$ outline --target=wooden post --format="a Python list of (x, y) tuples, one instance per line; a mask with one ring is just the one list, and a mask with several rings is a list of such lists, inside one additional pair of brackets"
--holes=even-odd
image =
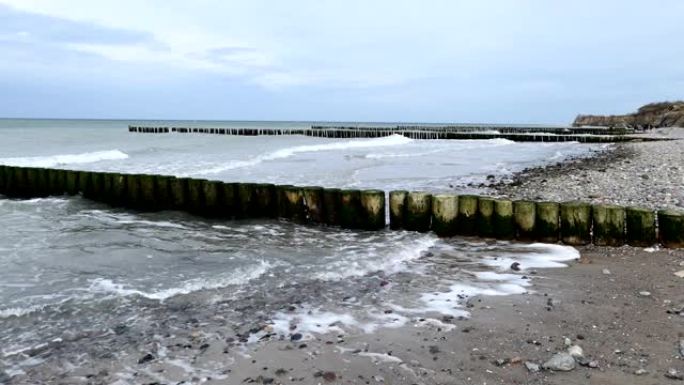
[(533, 241), (536, 237), (535, 231), (536, 217), (536, 206), (534, 202), (528, 201), (513, 201), (514, 219), (516, 227), (516, 239), (523, 241)]
[(425, 232), (429, 231), (431, 224), (432, 202), (432, 195), (424, 192), (408, 192), (406, 200), (406, 213), (404, 225), (405, 229), (411, 231)]
[(658, 212), (659, 236), (660, 242), (667, 248), (684, 248), (684, 212), (675, 210), (662, 210)]
[(432, 197), (432, 214), (431, 225), (432, 231), (441, 237), (446, 237), (455, 235), (457, 231), (458, 201), (459, 197), (455, 195), (437, 194)]
[(494, 201), (494, 217), (493, 215), (494, 237), (497, 239), (501, 239), (506, 240), (515, 238), (515, 227), (512, 201), (508, 200), (502, 200), (498, 199)]
[(271, 184), (263, 183), (261, 184), (255, 184), (255, 193), (254, 193), (257, 209), (256, 216), (264, 218), (277, 218), (277, 211), (275, 189), (275, 185)]
[(593, 229), (593, 243), (598, 246), (622, 246), (625, 242), (625, 210), (623, 207), (611, 205), (595, 205), (592, 207)]
[(323, 201), (325, 217), (325, 223), (330, 226), (339, 226), (340, 223), (339, 220), (340, 189), (334, 188), (326, 188), (323, 192)]
[(343, 228), (352, 229), (359, 228), (360, 222), (361, 205), (360, 200), (360, 190), (350, 189), (345, 189), (340, 191), (339, 198), (340, 196), (339, 212), (340, 226)]
[(385, 195), (384, 191), (378, 190), (363, 190), (360, 194), (361, 211), (363, 212), (362, 219), (363, 224), (362, 228), (366, 230), (379, 230), (384, 228), (386, 224), (385, 217)]
[(306, 211), (306, 221), (314, 223), (324, 223), (325, 219), (324, 213), (323, 196), (323, 188), (315, 186), (308, 186), (302, 188), (303, 203)]
[(476, 232), (478, 236), (483, 237), (492, 237), (494, 234), (494, 217), (495, 199), (488, 197), (478, 197), (478, 212), (477, 217)]
[(641, 247), (648, 247), (654, 245), (656, 242), (656, 225), (655, 220), (656, 216), (653, 210), (643, 208), (627, 207), (626, 212), (627, 242), (630, 246)]
[(471, 195), (460, 195), (458, 198), (458, 206), (457, 229), (458, 234), (468, 236), (475, 235), (477, 221), (478, 197)]
[(537, 240), (541, 242), (550, 243), (557, 243), (559, 239), (560, 229), (560, 205), (555, 202), (537, 202), (536, 207), (536, 226)]
[(403, 191), (392, 191), (389, 193), (390, 209), (390, 229), (397, 230), (405, 228), (406, 204), (407, 197), (408, 191), (401, 190)]
[(561, 239), (565, 244), (572, 245), (586, 245), (591, 243), (591, 207), (588, 203), (574, 202), (566, 202), (560, 204), (561, 234)]
[(255, 189), (256, 185), (253, 183), (237, 183), (237, 194), (238, 202), (236, 206), (236, 218), (255, 218), (257, 209), (256, 210), (255, 193)]

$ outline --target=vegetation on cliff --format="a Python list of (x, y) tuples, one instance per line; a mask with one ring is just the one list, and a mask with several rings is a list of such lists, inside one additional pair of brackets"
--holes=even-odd
[(578, 115), (573, 123), (573, 126), (592, 126), (640, 128), (644, 129), (662, 127), (684, 127), (684, 101), (677, 101), (675, 102), (665, 102), (653, 103), (642, 106), (634, 113), (623, 115)]

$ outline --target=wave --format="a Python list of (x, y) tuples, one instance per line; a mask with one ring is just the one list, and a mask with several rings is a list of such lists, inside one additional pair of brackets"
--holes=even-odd
[(107, 160), (121, 160), (129, 158), (128, 154), (116, 149), (114, 150), (100, 151), (77, 154), (62, 154), (45, 156), (27, 157), (20, 157), (0, 158), (0, 164), (23, 167), (43, 167), (47, 168), (71, 164), (81, 164), (92, 163)]
[(400, 135), (392, 135), (386, 137), (363, 140), (356, 140), (323, 144), (311, 145), (304, 145), (286, 148), (269, 153), (263, 154), (247, 160), (240, 160), (232, 161), (224, 165), (202, 170), (196, 173), (204, 175), (209, 174), (214, 174), (233, 169), (255, 166), (265, 161), (269, 161), (288, 158), (300, 153), (341, 150), (367, 148), (394, 146), (402, 145), (413, 142), (413, 140)]
[(239, 270), (228, 276), (204, 279), (200, 278), (188, 280), (179, 286), (157, 291), (148, 292), (131, 288), (127, 288), (124, 284), (115, 282), (109, 279), (103, 278), (94, 279), (87, 291), (97, 293), (109, 293), (124, 297), (131, 296), (138, 296), (162, 302), (167, 299), (179, 295), (185, 295), (196, 291), (216, 289), (234, 285), (240, 285), (245, 284), (263, 275), (271, 269), (272, 265), (262, 260), (259, 265), (248, 270)]

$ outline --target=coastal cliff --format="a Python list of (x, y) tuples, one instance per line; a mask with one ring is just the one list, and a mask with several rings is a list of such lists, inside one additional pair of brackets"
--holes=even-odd
[(573, 123), (573, 126), (593, 126), (616, 127), (646, 128), (667, 127), (684, 127), (684, 101), (677, 101), (675, 102), (667, 102), (653, 103), (642, 106), (634, 113), (623, 115), (578, 115)]

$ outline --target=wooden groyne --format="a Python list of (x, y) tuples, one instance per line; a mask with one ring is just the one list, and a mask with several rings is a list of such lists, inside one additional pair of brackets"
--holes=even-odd
[(635, 141), (652, 141), (664, 139), (629, 135), (625, 135), (626, 132), (599, 128), (526, 127), (477, 127), (447, 126), (443, 127), (421, 126), (367, 127), (325, 126), (313, 126), (309, 128), (211, 128), (189, 127), (143, 126), (128, 126), (128, 132), (166, 134), (174, 133), (187, 134), (203, 134), (241, 136), (271, 136), (296, 135), (325, 138), (375, 138), (399, 135), (414, 139), (441, 139), (464, 140), (505, 139), (518, 142), (569, 142), (592, 143), (609, 143)]
[(684, 248), (684, 213), (668, 210), (655, 211), (641, 208), (589, 204), (580, 202), (549, 202), (515, 201), (470, 195), (432, 194), (423, 192), (391, 191), (387, 196), (383, 191), (249, 183), (232, 183), (202, 179), (142, 174), (131, 174), (6, 166), (0, 166), (0, 193), (8, 197), (22, 199), (52, 196), (77, 195), (113, 206), (145, 211), (175, 210), (188, 212), (199, 216), (224, 219), (279, 218), (299, 223), (328, 225), (348, 229), (381, 230), (387, 227), (385, 210), (389, 209), (389, 229), (425, 232), (431, 231), (442, 237), (462, 235), (507, 240), (534, 241), (580, 245), (620, 246), (626, 244), (643, 248), (659, 243), (668, 248)]

